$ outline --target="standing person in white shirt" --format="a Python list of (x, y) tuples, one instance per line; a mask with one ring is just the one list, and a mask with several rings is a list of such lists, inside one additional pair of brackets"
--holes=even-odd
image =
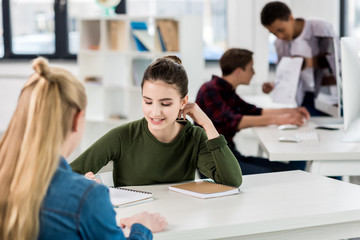
[[(339, 40), (335, 33), (331, 24), (320, 19), (312, 19), (294, 18), (288, 6), (282, 2), (277, 1), (267, 3), (263, 8), (261, 14), (261, 24), (276, 36), (275, 46), (279, 62), (283, 56), (294, 57), (303, 57), (303, 64), (299, 79), (296, 95), (296, 103), (300, 106), (306, 107), (312, 116), (320, 116), (327, 115), (314, 108), (314, 100), (317, 96), (320, 90), (320, 86), (336, 86), (335, 61), (335, 56), (333, 50), (333, 39), (335, 38), (338, 46)], [(263, 91), (267, 93), (271, 92), (274, 87), (274, 83), (268, 82), (263, 84)]]

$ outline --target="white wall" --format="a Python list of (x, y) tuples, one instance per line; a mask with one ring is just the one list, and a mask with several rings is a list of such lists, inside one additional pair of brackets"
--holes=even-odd
[[(31, 61), (27, 60), (11, 60), (7, 61), (0, 62), (0, 136), (1, 132), (5, 131), (16, 107), (18, 98), (21, 90), (27, 79), (34, 71), (31, 66)], [(71, 72), (78, 77), (78, 71), (77, 66), (74, 61), (58, 61), (54, 62), (49, 62), (55, 66), (59, 66), (64, 68)]]
[[(261, 94), (261, 84), (265, 81), (270, 80), (268, 62), (267, 58), (268, 52), (268, 31), (261, 25), (260, 18), (261, 8), (270, 0), (228, 0), (228, 46), (233, 47), (246, 48), (254, 52), (254, 68), (256, 73), (249, 87), (244, 87), (240, 89), (242, 94)], [(328, 21), (333, 24), (336, 33), (339, 33), (339, 0), (288, 0), (284, 2), (289, 6), (293, 13), (294, 17), (318, 17)]]

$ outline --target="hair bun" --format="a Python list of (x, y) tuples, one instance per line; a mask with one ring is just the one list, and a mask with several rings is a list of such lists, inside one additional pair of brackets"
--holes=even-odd
[(32, 61), (32, 66), (36, 73), (37, 73), (41, 76), (46, 78), (47, 80), (51, 80), (48, 77), (50, 73), (50, 68), (48, 62), (48, 60), (42, 57), (38, 57)]
[(179, 64), (182, 64), (182, 62), (180, 58), (174, 55), (167, 55), (169, 56), (165, 56), (165, 58), (170, 59)]

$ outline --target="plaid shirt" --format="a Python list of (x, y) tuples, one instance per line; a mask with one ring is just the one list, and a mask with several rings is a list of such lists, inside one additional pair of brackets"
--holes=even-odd
[(198, 105), (207, 115), (212, 121), (215, 127), (220, 134), (224, 135), (230, 145), (234, 145), (233, 138), (237, 131), (239, 131), (238, 126), (241, 120), (244, 115), (261, 115), (262, 109), (246, 102), (237, 95), (235, 89), (233, 89), (232, 85), (223, 79), (217, 76), (212, 76), (211, 81), (204, 83), (199, 90), (196, 101)]

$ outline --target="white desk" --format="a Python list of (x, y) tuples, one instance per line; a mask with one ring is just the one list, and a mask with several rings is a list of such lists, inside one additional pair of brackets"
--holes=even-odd
[(360, 186), (301, 171), (283, 172), (252, 175), (245, 175), (240, 194), (212, 199), (201, 199), (168, 190), (168, 185), (160, 185), (138, 186), (131, 188), (152, 192), (154, 197), (153, 201), (116, 209), (118, 222), (121, 217), (126, 217), (142, 211), (158, 212), (167, 218), (169, 225), (165, 232), (154, 234), (155, 239), (237, 239), (271, 240), (292, 239), (340, 239), (360, 236)]
[[(261, 148), (266, 154), (270, 161), (291, 161), (304, 160), (311, 161), (309, 170), (314, 173), (330, 176), (340, 176), (360, 175), (360, 143), (355, 143), (343, 142), (342, 139), (344, 134), (343, 127), (339, 124), (340, 130), (331, 131), (327, 130), (317, 130), (313, 128), (318, 125), (313, 122), (322, 123), (321, 118), (313, 119), (304, 126), (296, 130), (279, 130), (275, 125), (263, 127), (254, 127), (253, 130), (258, 139)], [(294, 136), (297, 131), (317, 131), (319, 138), (319, 142), (307, 141), (303, 141), (299, 143), (293, 143), (279, 142), (278, 139), (281, 136)]]

